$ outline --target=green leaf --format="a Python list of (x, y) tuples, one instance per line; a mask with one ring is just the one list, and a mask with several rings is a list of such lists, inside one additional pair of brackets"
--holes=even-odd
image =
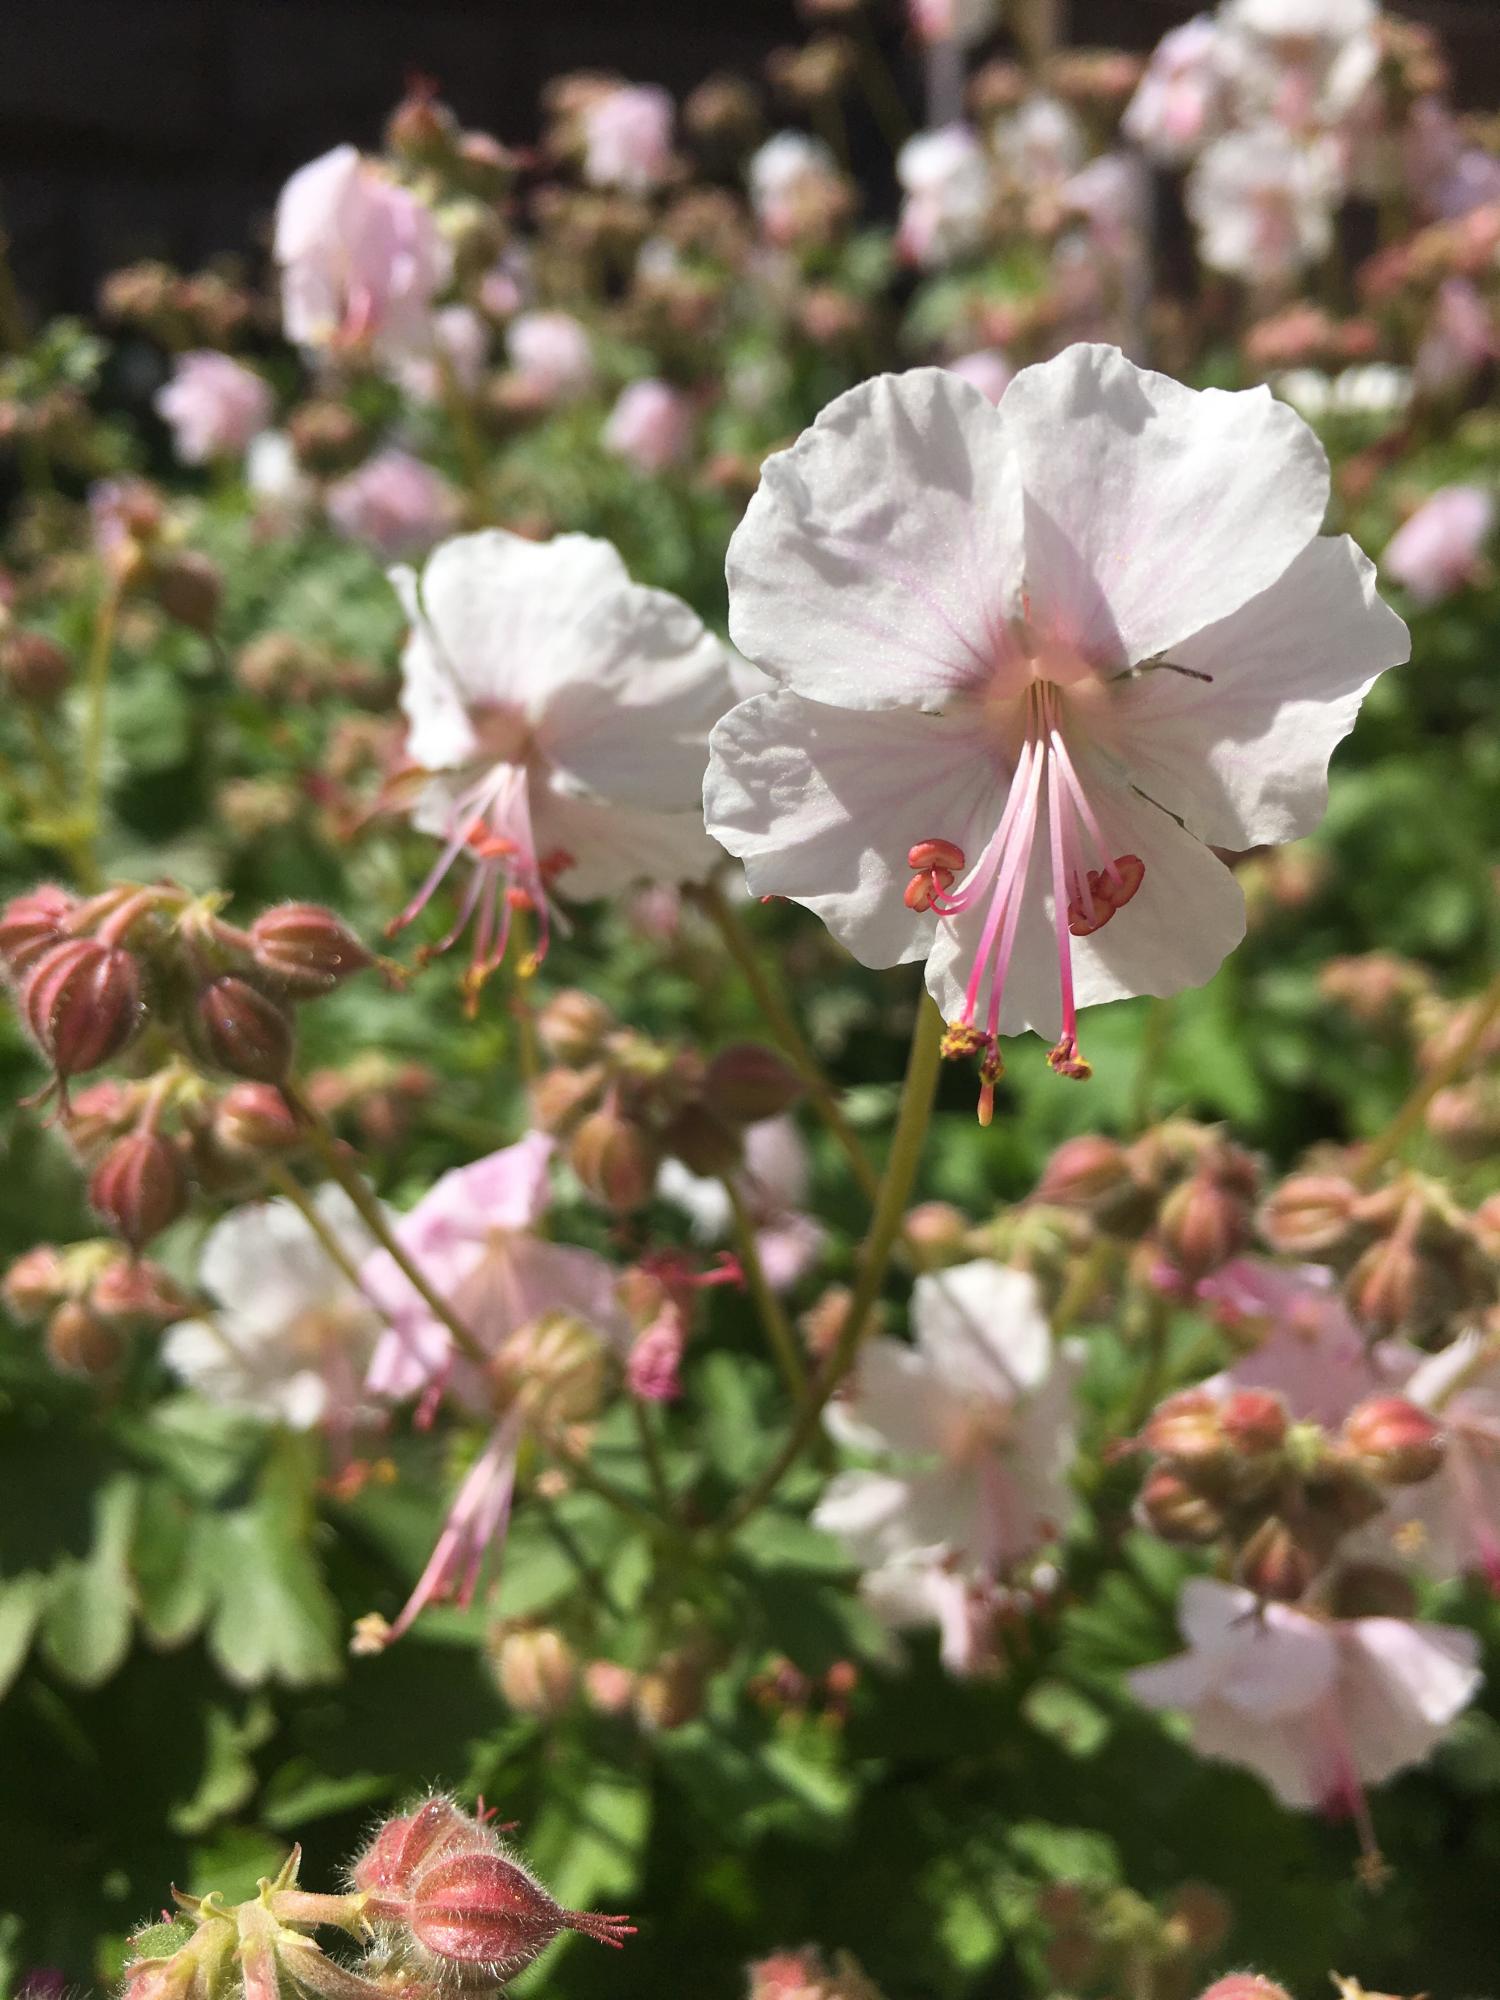
[(1022, 1704), (1022, 1712), (1034, 1728), (1056, 1741), (1071, 1755), (1085, 1758), (1094, 1754), (1108, 1738), (1112, 1725), (1108, 1715), (1079, 1690), (1062, 1681), (1040, 1681), (1029, 1690)]
[(139, 1505), (139, 1484), (132, 1476), (121, 1474), (109, 1480), (95, 1495), (93, 1544), (86, 1558), (68, 1558), (54, 1571), (40, 1634), (41, 1650), (61, 1676), (79, 1687), (97, 1687), (110, 1678), (129, 1652), (134, 1591), (128, 1561)]
[(0, 1699), (6, 1694), (23, 1666), (47, 1600), (48, 1580), (36, 1572), (25, 1572), (0, 1584)]
[(270, 1460), (256, 1498), (249, 1507), (220, 1516), (214, 1524), (211, 1558), (219, 1592), (208, 1627), (208, 1650), (228, 1680), (247, 1688), (275, 1680), (296, 1687), (337, 1680), (342, 1668), (339, 1615), (309, 1547), (310, 1512), (299, 1469), (287, 1452)]
[(262, 1701), (253, 1704), (242, 1718), (220, 1705), (209, 1706), (205, 1718), (204, 1760), (197, 1786), (192, 1797), (173, 1808), (168, 1818), (173, 1831), (195, 1837), (244, 1806), (255, 1792), (256, 1772), (250, 1754), (266, 1742), (275, 1728), (270, 1708)]
[(527, 1836), (527, 1846), (541, 1880), (566, 1908), (590, 1908), (624, 1897), (637, 1885), (650, 1819), (650, 1797), (645, 1778), (597, 1763), (579, 1770), (576, 1782), (558, 1780)]

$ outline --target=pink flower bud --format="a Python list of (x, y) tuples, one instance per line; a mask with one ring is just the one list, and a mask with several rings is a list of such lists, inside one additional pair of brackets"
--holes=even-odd
[(1163, 1457), (1180, 1461), (1197, 1462), (1223, 1457), (1227, 1443), (1220, 1401), (1207, 1391), (1189, 1389), (1170, 1396), (1160, 1404), (1147, 1421), (1141, 1438), (1150, 1451)]
[(347, 926), (330, 910), (314, 904), (288, 903), (262, 913), (250, 927), (254, 960), (260, 969), (276, 977), (291, 993), (312, 995), (324, 992), (374, 963), (372, 955)]
[(1240, 1581), (1261, 1597), (1281, 1602), (1294, 1602), (1303, 1596), (1317, 1572), (1319, 1564), (1313, 1552), (1307, 1548), (1287, 1522), (1273, 1516), (1263, 1521), (1241, 1553), (1236, 1572)]
[(1215, 1982), (1199, 1996), (1199, 2000), (1291, 2000), (1291, 1996), (1276, 1983), (1260, 1975), (1245, 1972), (1226, 1975)]
[(198, 995), (195, 1015), (206, 1055), (220, 1069), (258, 1082), (279, 1083), (286, 1077), (293, 1055), (294, 1038), (292, 1022), (281, 1006), (248, 980), (233, 974), (223, 974), (209, 982)]
[(492, 1659), (497, 1683), (505, 1702), (514, 1712), (545, 1720), (555, 1718), (570, 1708), (578, 1683), (578, 1663), (571, 1647), (559, 1632), (549, 1627), (527, 1627), (501, 1632), (493, 1646)]
[(142, 1257), (119, 1257), (104, 1267), (90, 1289), (89, 1304), (100, 1318), (138, 1331), (158, 1331), (194, 1312), (194, 1303), (164, 1268)]
[(1443, 1457), (1443, 1433), (1440, 1425), (1429, 1413), (1401, 1396), (1379, 1396), (1365, 1399), (1348, 1415), (1343, 1427), (1343, 1439), (1377, 1478), (1396, 1485), (1415, 1484), (1437, 1472)]
[(95, 1068), (125, 1047), (139, 1027), (143, 1010), (140, 968), (126, 950), (87, 938), (73, 938), (55, 945), (31, 965), (22, 993), (22, 1011), (33, 1036), (62, 1078)]
[(227, 1153), (240, 1157), (264, 1154), (279, 1154), (295, 1151), (303, 1141), (303, 1130), (284, 1094), (273, 1084), (247, 1081), (232, 1085), (217, 1105), (213, 1121), (213, 1137)]
[(1321, 1256), (1336, 1251), (1349, 1240), (1358, 1192), (1350, 1180), (1334, 1174), (1294, 1174), (1271, 1192), (1262, 1208), (1259, 1219), (1261, 1231), (1272, 1248), (1289, 1256)]
[(21, 1255), (9, 1266), (0, 1285), (0, 1293), (7, 1309), (17, 1320), (24, 1322), (36, 1320), (66, 1296), (68, 1288), (67, 1268), (61, 1252), (52, 1244), (39, 1244)]
[(51, 708), (62, 698), (73, 678), (73, 662), (66, 650), (42, 633), (17, 629), (0, 636), (0, 683), (19, 700), (39, 708)]
[(113, 1373), (126, 1350), (122, 1331), (105, 1321), (80, 1300), (68, 1300), (58, 1306), (48, 1322), (45, 1337), (46, 1352), (54, 1367), (63, 1373), (93, 1378)]
[(1159, 1223), (1160, 1244), (1176, 1270), (1189, 1280), (1198, 1280), (1221, 1268), (1243, 1245), (1249, 1233), (1249, 1214), (1244, 1199), (1211, 1170), (1200, 1170), (1174, 1188), (1163, 1205)]
[(156, 562), (150, 575), (157, 602), (169, 617), (190, 630), (206, 636), (212, 634), (216, 627), (224, 589), (223, 573), (211, 559), (195, 551), (182, 550)]
[(111, 1077), (102, 1079), (82, 1090), (66, 1109), (66, 1131), (69, 1142), (81, 1160), (86, 1162), (98, 1156), (107, 1144), (133, 1125), (141, 1113), (144, 1092), (142, 1085)]
[(750, 1124), (777, 1117), (790, 1110), (804, 1094), (803, 1081), (780, 1054), (760, 1044), (747, 1042), (730, 1045), (716, 1054), (708, 1065), (703, 1084), (703, 1099), (717, 1115), (738, 1124)]
[(524, 1868), (497, 1852), (466, 1851), (439, 1857), (418, 1871), (404, 1915), (414, 1939), (435, 1956), (461, 1964), (482, 1966), (499, 1981), (508, 1981), (565, 1930), (573, 1930), (619, 1949), (635, 1929), (625, 1917), (563, 1910)]
[(181, 1152), (166, 1138), (154, 1130), (142, 1130), (121, 1138), (110, 1149), (92, 1175), (89, 1186), (89, 1199), (97, 1211), (133, 1248), (138, 1248), (174, 1221), (186, 1207), (188, 1192)]
[(571, 1066), (587, 1062), (596, 1054), (603, 1038), (614, 1024), (614, 1016), (606, 1004), (580, 989), (566, 989), (552, 996), (537, 1014), (536, 1023), (538, 1037), (546, 1051), (557, 1061)]
[(657, 1148), (642, 1128), (613, 1111), (602, 1109), (586, 1116), (573, 1135), (568, 1159), (587, 1192), (615, 1214), (627, 1214), (645, 1205), (653, 1192), (658, 1164)]
[(23, 974), (65, 936), (63, 924), (76, 905), (74, 897), (55, 885), (45, 884), (10, 901), (0, 912), (0, 962), (14, 978)]
[(1198, 1492), (1187, 1480), (1165, 1467), (1158, 1467), (1149, 1474), (1143, 1486), (1138, 1503), (1141, 1516), (1149, 1527), (1165, 1540), (1193, 1544), (1205, 1544), (1216, 1540), (1226, 1527), (1223, 1513), (1213, 1501)]
[(350, 1876), (355, 1889), (374, 1892), (379, 1899), (405, 1896), (419, 1870), (441, 1854), (462, 1850), (489, 1851), (494, 1839), (483, 1825), (446, 1796), (438, 1795), (428, 1799), (413, 1811), (386, 1821), (353, 1865)]
[(1240, 1389), (1231, 1394), (1222, 1407), (1223, 1432), (1238, 1451), (1253, 1454), (1270, 1453), (1278, 1450), (1285, 1440), (1288, 1427), (1288, 1412), (1282, 1397), (1270, 1391), (1253, 1389)]

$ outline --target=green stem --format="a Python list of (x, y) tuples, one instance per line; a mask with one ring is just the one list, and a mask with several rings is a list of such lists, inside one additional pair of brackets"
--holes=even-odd
[(824, 1410), (852, 1367), (878, 1300), (918, 1169), (932, 1111), (941, 1064), (942, 1017), (926, 994), (920, 999), (895, 1131), (860, 1260), (853, 1296), (838, 1337), (804, 1400), (782, 1449), (731, 1511), (723, 1530), (730, 1534), (760, 1509), (816, 1434)]
[(1358, 1186), (1369, 1186), (1381, 1169), (1395, 1156), (1422, 1121), (1428, 1107), (1437, 1094), (1462, 1073), (1477, 1054), (1487, 1032), (1500, 1014), (1500, 975), (1497, 976), (1478, 1001), (1468, 1028), (1450, 1051), (1413, 1090), (1385, 1130), (1360, 1151), (1353, 1178)]
[(794, 1334), (781, 1303), (767, 1279), (759, 1253), (754, 1224), (732, 1175), (725, 1175), (721, 1182), (730, 1203), (739, 1258), (757, 1314), (776, 1360), (794, 1400), (800, 1403), (807, 1392), (806, 1373)]
[(713, 921), (730, 956), (746, 982), (768, 1028), (802, 1078), (817, 1113), (844, 1154), (859, 1186), (872, 1202), (877, 1198), (881, 1181), (842, 1110), (834, 1090), (785, 1001), (767, 977), (751, 937), (738, 914), (718, 884), (710, 883), (695, 894)]
[(675, 1511), (675, 1504), (651, 1411), (639, 1398), (632, 1395), (629, 1400), (633, 1418), (656, 1503), (661, 1513), (670, 1520)]
[(83, 833), (80, 839), (80, 874), (97, 876), (93, 853), (101, 825), (103, 808), (103, 768), (106, 737), (106, 705), (112, 653), (121, 595), (119, 582), (111, 578), (99, 609), (85, 672), (85, 714), (83, 739), (82, 806)]

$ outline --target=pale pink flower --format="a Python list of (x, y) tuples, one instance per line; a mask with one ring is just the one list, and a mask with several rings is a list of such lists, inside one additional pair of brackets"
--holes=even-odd
[(985, 1575), (1000, 1574), (1063, 1532), (1073, 1507), (1067, 1476), (1074, 1456), (1073, 1386), (1080, 1363), (1074, 1351), (1057, 1351), (1032, 1276), (982, 1259), (918, 1277), (910, 1304), (915, 1345), (879, 1337), (866, 1343), (849, 1394), (829, 1408), (827, 1426), (843, 1443), (878, 1455), (894, 1469), (844, 1472), (832, 1481), (814, 1515), (817, 1525), (843, 1541), (861, 1567), (874, 1570), (918, 1556), (965, 1564)]
[(752, 155), (747, 171), (751, 203), (761, 227), (769, 239), (780, 246), (795, 243), (810, 231), (816, 234), (826, 215), (843, 201), (844, 181), (832, 152), (824, 142), (790, 129), (772, 136)]
[[(736, 1186), (755, 1233), (757, 1251), (768, 1283), (777, 1292), (792, 1289), (818, 1260), (827, 1234), (807, 1211), (810, 1170), (807, 1149), (794, 1120), (785, 1117), (761, 1121), (747, 1128), (742, 1169), (735, 1176)], [(676, 1160), (667, 1160), (659, 1171), (658, 1188), (663, 1198), (685, 1211), (700, 1241), (722, 1242), (730, 1235), (733, 1217), (728, 1195), (721, 1181), (696, 1175)]]
[(329, 486), (323, 499), (330, 522), (340, 535), (363, 544), (385, 559), (421, 554), (455, 526), (459, 512), (459, 497), (448, 481), (429, 464), (393, 446), (375, 454), (354, 471)]
[(1197, 1297), (1213, 1306), (1241, 1343), (1258, 1330), (1260, 1337), (1205, 1386), (1226, 1393), (1239, 1389), (1265, 1389), (1281, 1394), (1291, 1416), (1335, 1430), (1360, 1401), (1400, 1389), (1417, 1361), (1416, 1351), (1390, 1339), (1371, 1344), (1348, 1312), (1333, 1271), (1317, 1265), (1285, 1266), (1257, 1256), (1234, 1259), (1196, 1286)]
[(544, 955), (561, 892), (574, 901), (614, 894), (641, 880), (703, 881), (718, 858), (698, 806), (710, 726), (732, 700), (725, 651), (680, 599), (633, 582), (610, 543), (572, 533), (541, 544), (493, 529), (445, 542), (418, 577), (408, 568), (391, 572), (412, 627), (402, 660), (409, 756), (435, 777), (417, 801), (413, 820), (445, 843), (436, 865), (401, 920), (411, 920), (461, 854), (472, 868), (451, 943), (476, 914), (473, 978), (481, 978), (501, 961), (517, 907), (529, 909), (538, 928), (532, 949)]
[(981, 40), (996, 24), (999, 13), (998, 0), (908, 0), (908, 13), (913, 31), (924, 43), (955, 41), (966, 47)]
[(185, 353), (176, 360), (171, 378), (156, 394), (155, 409), (172, 430), (175, 453), (187, 465), (242, 455), (254, 437), (269, 424), (274, 404), (269, 386), (259, 374), (214, 349)]
[(896, 1559), (866, 1573), (860, 1583), (860, 1595), (882, 1624), (895, 1631), (937, 1627), (941, 1664), (956, 1678), (969, 1678), (992, 1671), (1000, 1664), (996, 1644), (996, 1622), (1006, 1600), (994, 1581), (955, 1565), (919, 1556)]
[(1179, 165), (1193, 158), (1219, 126), (1223, 115), (1224, 82), (1216, 57), (1219, 30), (1212, 16), (1202, 14), (1169, 31), (1157, 46), (1122, 121), (1122, 130), (1153, 159), (1166, 165)]
[(997, 403), (1014, 377), (1015, 371), (999, 349), (990, 348), (975, 351), (957, 358), (946, 364), (949, 371), (979, 390), (991, 403)]
[[(165, 1336), (161, 1353), (168, 1368), (209, 1402), (299, 1429), (352, 1423), (361, 1402), (362, 1378), (382, 1322), (374, 1306), (347, 1278), (302, 1213), (290, 1201), (279, 1199), (233, 1209), (208, 1232), (198, 1262), (198, 1283), (215, 1305), (214, 1318), (179, 1321)], [(347, 1196), (330, 1183), (312, 1197), (324, 1228), (354, 1265), (369, 1255), (374, 1243)]]
[(506, 349), (513, 372), (538, 395), (552, 402), (567, 402), (587, 394), (594, 384), (595, 368), (592, 346), (587, 330), (572, 314), (555, 310), (533, 310), (518, 315), (506, 331)]
[(673, 103), (669, 93), (655, 86), (621, 84), (592, 98), (583, 111), (584, 177), (595, 186), (619, 188), (632, 193), (645, 193), (661, 185), (672, 168)]
[(1333, 243), (1333, 215), (1343, 192), (1335, 155), (1322, 141), (1294, 142), (1280, 128), (1260, 126), (1215, 138), (1202, 152), (1187, 184), (1187, 207), (1198, 232), (1199, 254), (1211, 268), (1254, 284), (1284, 284), (1327, 254)]
[(1437, 1354), (1422, 1359), (1403, 1387), (1405, 1397), (1442, 1418), (1444, 1449), (1440, 1467), (1431, 1477), (1399, 1490), (1386, 1514), (1368, 1531), (1385, 1545), (1385, 1552), (1401, 1555), (1440, 1581), (1464, 1574), (1479, 1574), (1500, 1593), (1500, 1354), (1493, 1340), (1471, 1331)]
[(458, 304), (441, 308), (432, 316), (429, 351), (400, 358), (392, 370), (395, 381), (416, 401), (426, 404), (440, 403), (449, 391), (449, 384), (470, 395), (478, 388), (487, 361), (490, 333), (484, 319), (469, 306)]
[(896, 172), (905, 197), (898, 224), (896, 241), (899, 254), (908, 261), (928, 267), (942, 265), (978, 249), (984, 240), (994, 197), (992, 166), (980, 141), (968, 127), (956, 124), (908, 138), (897, 156)]
[(1297, 136), (1332, 132), (1363, 112), (1380, 63), (1376, 0), (1226, 0), (1219, 17), (1216, 60), (1230, 87), (1236, 119), (1247, 127), (1265, 121)]
[(728, 555), (733, 640), (782, 687), (741, 703), (714, 730), (704, 802), (710, 831), (744, 862), (752, 893), (787, 896), (812, 908), (866, 965), (927, 959), (928, 984), (953, 1027), (949, 1048), (982, 1053), (987, 1083), (997, 1072), (995, 1037), (1031, 1027), (1055, 1040), (1054, 1066), (1078, 1075), (1077, 1007), (1130, 993), (1169, 993), (1206, 980), (1244, 931), (1242, 896), (1207, 842), (1237, 850), (1310, 832), (1326, 805), (1326, 765), (1375, 676), (1408, 655), (1406, 627), (1375, 597), (1373, 568), (1348, 539), (1319, 536), (1330, 485), (1326, 459), (1313, 433), (1268, 391), (1198, 392), (1136, 367), (1112, 348), (1079, 346), (1018, 375), (997, 407), (944, 369), (875, 378), (836, 400), (790, 451), (771, 457)]
[(288, 340), (315, 349), (368, 345), (387, 358), (427, 346), (432, 303), (451, 275), (451, 256), (427, 205), (346, 144), (297, 171), (282, 190), (275, 218), (274, 256), (281, 269), (283, 325)]
[(1500, 328), (1494, 308), (1470, 279), (1454, 277), (1445, 280), (1439, 287), (1414, 358), (1413, 375), (1417, 387), (1427, 395), (1452, 395), (1464, 392), (1483, 368), (1500, 356)]
[(622, 391), (605, 423), (602, 436), (607, 450), (629, 461), (643, 472), (655, 474), (685, 459), (692, 437), (692, 408), (687, 396), (664, 381), (652, 378), (629, 383)]
[(1402, 524), (1385, 549), (1383, 571), (1404, 587), (1419, 605), (1432, 606), (1472, 583), (1480, 572), (1484, 547), (1494, 528), (1495, 502), (1490, 492), (1474, 485), (1458, 484), (1438, 489)]
[(1246, 1590), (1204, 1577), (1184, 1585), (1178, 1618), (1190, 1650), (1170, 1660), (1134, 1671), (1129, 1680), (1136, 1697), (1152, 1708), (1185, 1710), (1191, 1715), (1194, 1745), (1203, 1755), (1249, 1768), (1288, 1806), (1366, 1818), (1365, 1788), (1425, 1760), (1481, 1686), (1478, 1640), (1467, 1630), (1386, 1617), (1325, 1620), (1285, 1605), (1262, 1603)]

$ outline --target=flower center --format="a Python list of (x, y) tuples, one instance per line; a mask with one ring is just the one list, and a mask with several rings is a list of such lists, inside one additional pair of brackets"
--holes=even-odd
[[(973, 909), (985, 912), (958, 1020), (950, 1024), (943, 1050), (948, 1057), (978, 1055), (981, 1081), (980, 1122), (991, 1122), (994, 1086), (1004, 1070), (998, 1050), (999, 1020), (1037, 836), (1045, 824), (1048, 843), (1062, 1013), (1062, 1035), (1047, 1059), (1056, 1073), (1081, 1080), (1092, 1074), (1078, 1047), (1071, 940), (1097, 932), (1138, 893), (1146, 868), (1136, 855), (1112, 856), (1064, 738), (1064, 686), (1096, 674), (1073, 649), (1050, 642), (1028, 649), (1036, 676), (1021, 697), (1022, 738), (1004, 810), (993, 835), (970, 868), (958, 845), (940, 838), (915, 843), (907, 857), (914, 876), (906, 891), (907, 906), (951, 920)], [(978, 1005), (988, 975), (990, 993), (981, 1026)]]

